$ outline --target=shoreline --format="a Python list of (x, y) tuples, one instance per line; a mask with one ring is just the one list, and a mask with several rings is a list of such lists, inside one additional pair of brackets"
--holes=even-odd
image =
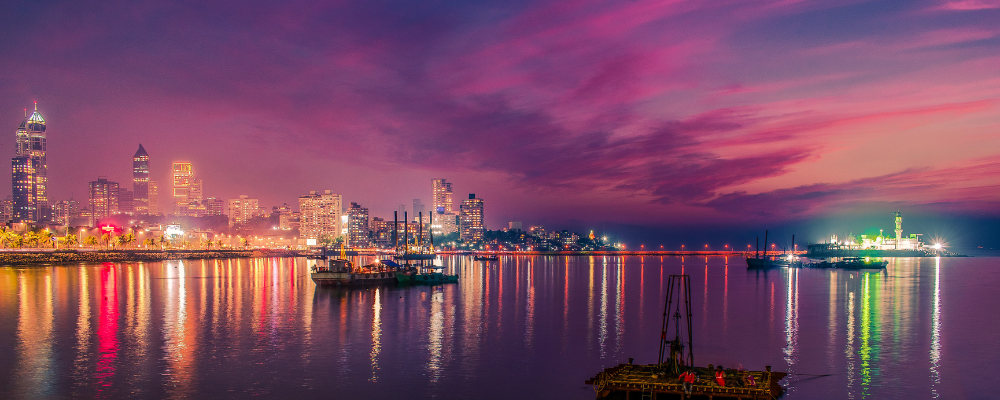
[(17, 267), (35, 265), (50, 265), (84, 263), (127, 262), (153, 262), (173, 260), (219, 259), (226, 258), (281, 257), (297, 257), (302, 256), (301, 252), (282, 250), (151, 250), (131, 249), (129, 250), (98, 250), (86, 251), (68, 250), (6, 251), (0, 252), (0, 266), (7, 267)]

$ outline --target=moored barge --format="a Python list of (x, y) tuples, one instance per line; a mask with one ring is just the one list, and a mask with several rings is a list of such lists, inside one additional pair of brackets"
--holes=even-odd
[(378, 262), (360, 267), (355, 267), (352, 262), (342, 259), (330, 259), (325, 263), (318, 263), (311, 268), (310, 274), (313, 281), (318, 285), (358, 286), (387, 284), (396, 282), (396, 269), (381, 262)]

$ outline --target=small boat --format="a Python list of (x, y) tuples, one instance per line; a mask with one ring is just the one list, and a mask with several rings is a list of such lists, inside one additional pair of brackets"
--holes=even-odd
[(378, 262), (360, 267), (355, 267), (352, 262), (344, 259), (330, 259), (325, 263), (321, 262), (312, 267), (310, 273), (312, 280), (318, 285), (362, 286), (367, 285), (378, 285), (396, 282), (396, 268), (386, 264)]
[[(446, 274), (434, 270), (444, 269), (443, 267), (433, 266), (407, 266), (402, 268), (397, 272), (396, 277), (397, 282), (405, 284), (433, 284), (454, 283), (458, 283), (458, 275), (452, 274)], [(419, 270), (424, 268), (424, 272)]]
[(878, 261), (872, 260), (868, 257), (863, 258), (857, 257), (846, 257), (834, 263), (834, 268), (851, 269), (883, 269), (887, 267), (888, 261), (880, 260)]
[(473, 257), (474, 261), (495, 261), (499, 260), (499, 256), (497, 255), (476, 255)]
[(748, 269), (762, 269), (777, 268), (798, 267), (802, 267), (802, 262), (795, 257), (785, 257), (755, 258), (747, 257), (746, 260), (748, 265)]

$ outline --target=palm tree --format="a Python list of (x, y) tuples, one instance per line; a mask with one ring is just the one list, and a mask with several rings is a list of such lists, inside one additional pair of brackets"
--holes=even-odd
[(133, 233), (129, 233), (121, 236), (123, 238), (122, 240), (124, 245), (130, 245), (136, 241), (136, 237)]
[(211, 249), (214, 243), (211, 239), (208, 239), (204, 244), (205, 248), (210, 249)]
[(106, 233), (101, 236), (101, 243), (103, 243), (105, 245), (109, 245), (113, 244), (111, 242), (112, 238), (110, 234), (111, 233)]
[(14, 238), (20, 236), (15, 232), (13, 230), (7, 229), (4, 227), (0, 236), (0, 243), (5, 247), (14, 247), (14, 244), (17, 240)]
[(78, 243), (78, 239), (76, 235), (72, 234), (69, 234), (63, 238), (62, 241), (64, 246), (76, 246)]
[(143, 241), (143, 245), (147, 248), (151, 247), (156, 245), (157, 241), (155, 238), (148, 238)]
[(34, 232), (28, 231), (23, 235), (22, 240), (23, 245), (27, 245), (29, 247), (35, 247), (39, 240), (38, 235)]
[(90, 246), (95, 246), (99, 244), (99, 242), (96, 236), (92, 235), (93, 236), (89, 236), (84, 240), (84, 244)]
[(45, 247), (53, 243), (52, 242), (53, 234), (47, 230), (44, 230), (36, 234), (36, 239), (40, 247)]

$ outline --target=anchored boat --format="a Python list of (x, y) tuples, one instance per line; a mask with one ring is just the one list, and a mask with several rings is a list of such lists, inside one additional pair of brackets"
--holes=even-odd
[(343, 259), (330, 259), (325, 262), (319, 262), (311, 268), (310, 274), (313, 281), (318, 285), (362, 286), (367, 285), (378, 285), (396, 282), (396, 268), (381, 262), (374, 263), (360, 267), (355, 267), (351, 261)]
[[(726, 397), (741, 399), (775, 399), (783, 393), (783, 389), (778, 382), (788, 374), (781, 372), (772, 372), (770, 366), (765, 366), (764, 371), (744, 371), (737, 369), (714, 368), (710, 363), (707, 367), (695, 367), (693, 361), (690, 280), (689, 275), (669, 275), (660, 340), (658, 364), (635, 365), (630, 358), (628, 363), (606, 369), (584, 382), (593, 386), (598, 399), (629, 399), (634, 394), (643, 398), (659, 398), (664, 395), (673, 396)], [(690, 395), (686, 394), (681, 373), (694, 373), (690, 389)], [(672, 340), (668, 340), (670, 319), (674, 319), (675, 336)], [(682, 318), (686, 320), (685, 329), (686, 342), (681, 339)]]

